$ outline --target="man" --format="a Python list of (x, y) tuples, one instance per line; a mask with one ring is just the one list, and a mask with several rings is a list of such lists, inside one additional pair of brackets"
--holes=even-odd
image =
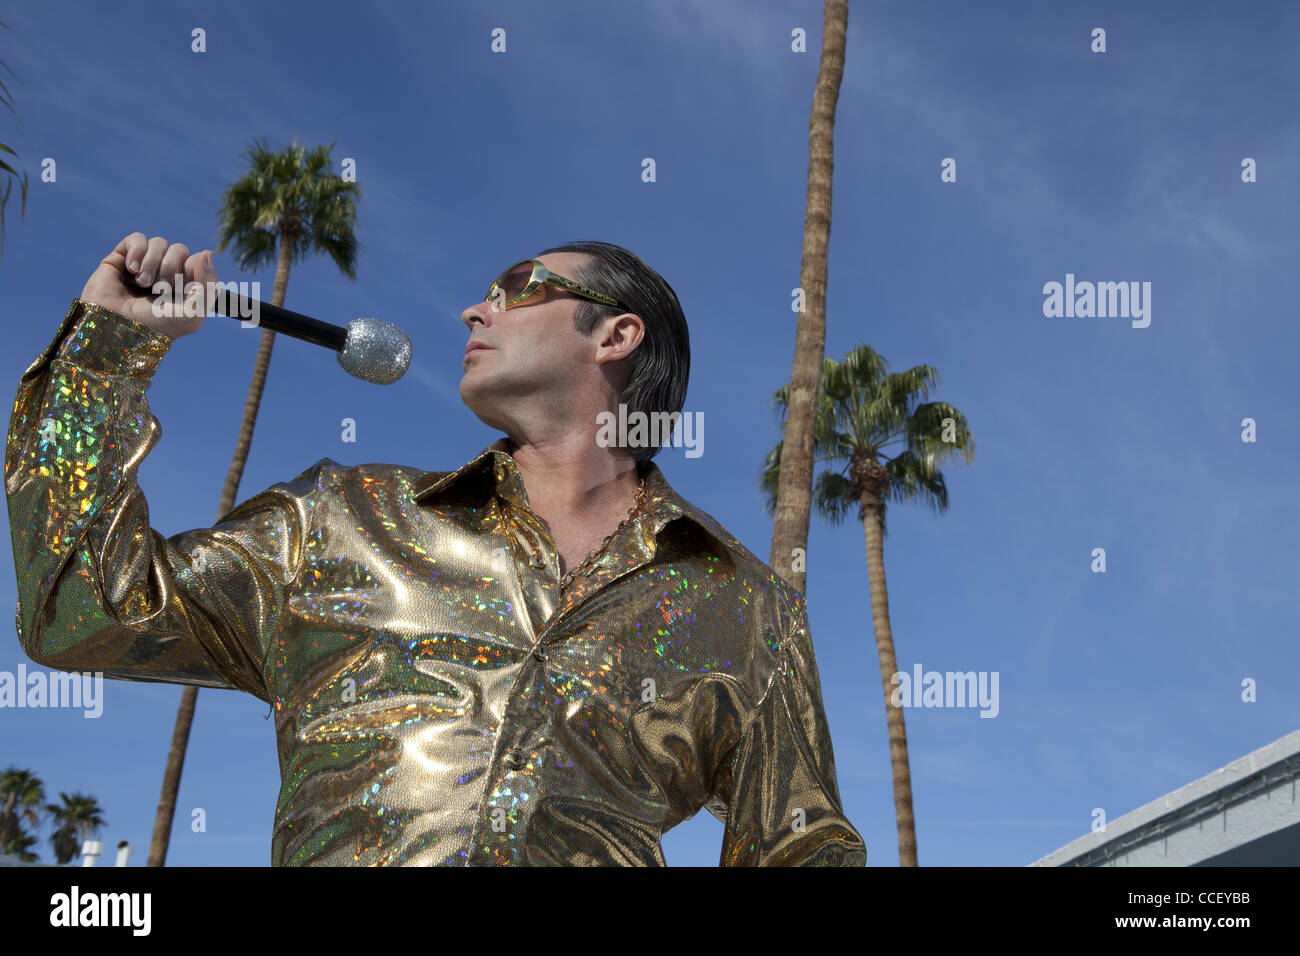
[[(506, 270), (461, 318), (470, 331), (460, 395), (480, 419), (506, 435), (453, 473), (376, 463), (347, 467), (327, 459), (233, 508), (217, 525), (164, 538), (151, 528), (136, 471), (160, 436), (144, 392), (171, 342), (202, 324), (146, 290), (150, 280), (180, 275), (196, 289), (217, 281), (211, 254), (134, 232), (101, 261), (52, 342), (22, 377), (10, 425), (5, 477), (19, 588), (18, 630), (25, 653), (48, 667), (247, 691), (274, 706), (282, 780), (271, 847), (274, 865), (664, 865), (660, 835), (705, 806), (725, 824), (722, 865), (863, 865), (866, 847), (843, 814), (804, 601), (709, 516), (678, 497), (651, 460), (658, 447), (610, 448), (596, 416), (625, 402), (636, 412), (680, 412), (690, 370), (687, 326), (669, 284), (629, 252), (605, 243), (571, 244)], [(124, 263), (141, 287), (133, 291), (121, 281)]]

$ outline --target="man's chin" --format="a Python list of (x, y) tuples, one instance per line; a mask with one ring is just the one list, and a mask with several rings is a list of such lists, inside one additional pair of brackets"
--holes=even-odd
[(473, 414), (490, 427), (495, 427), (494, 422), (496, 417), (493, 413), (496, 407), (485, 389), (473, 383), (468, 383), (469, 373), (462, 377), (459, 392), (462, 402)]

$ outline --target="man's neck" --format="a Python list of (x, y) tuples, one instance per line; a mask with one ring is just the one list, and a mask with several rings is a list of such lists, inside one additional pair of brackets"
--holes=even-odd
[(524, 483), (532, 510), (554, 528), (557, 523), (575, 525), (602, 524), (613, 514), (617, 523), (632, 505), (639, 485), (635, 458), (616, 449), (605, 449), (593, 444), (589, 434), (545, 445), (509, 442), (508, 447)]

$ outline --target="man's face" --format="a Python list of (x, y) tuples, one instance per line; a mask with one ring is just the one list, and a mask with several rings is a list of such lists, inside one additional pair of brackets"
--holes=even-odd
[[(462, 318), (470, 333), (467, 345), (481, 343), (485, 348), (467, 352), (463, 361), (464, 374), (459, 389), (463, 401), (486, 425), (506, 431), (508, 422), (519, 421), (509, 413), (526, 409), (564, 416), (567, 395), (592, 376), (596, 337), (585, 337), (574, 328), (573, 313), (586, 300), (550, 284), (542, 284), (542, 291), (521, 303), (496, 312), (491, 301), (481, 301), (464, 310)], [(579, 270), (588, 257), (579, 253), (553, 253), (535, 257), (556, 274), (577, 281)]]

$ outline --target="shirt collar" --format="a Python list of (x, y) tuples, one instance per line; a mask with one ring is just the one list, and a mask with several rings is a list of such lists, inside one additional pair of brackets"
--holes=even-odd
[[(453, 472), (424, 472), (414, 482), (413, 493), (417, 503), (427, 503), (452, 490), (468, 490), (470, 486), (489, 480), (491, 489), (519, 509), (527, 507), (527, 497), (523, 482), (513, 458), (509, 452), (510, 442), (506, 436), (489, 445), (468, 462)], [(646, 487), (642, 511), (651, 534), (656, 537), (669, 524), (680, 519), (700, 530), (725, 554), (732, 552), (735, 542), (731, 535), (711, 516), (690, 504), (671, 487), (654, 461), (640, 463), (639, 472), (643, 477)]]

